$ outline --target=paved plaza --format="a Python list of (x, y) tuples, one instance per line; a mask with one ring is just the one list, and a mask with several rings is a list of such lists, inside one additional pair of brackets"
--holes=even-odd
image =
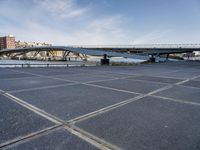
[(133, 66), (107, 66), (85, 67), (65, 67), (33, 68), (0, 68), (0, 149), (7, 150), (77, 150), (116, 149), (139, 150), (196, 150), (200, 149), (200, 62), (184, 61), (178, 62), (170, 62), (150, 64), (144, 64)]

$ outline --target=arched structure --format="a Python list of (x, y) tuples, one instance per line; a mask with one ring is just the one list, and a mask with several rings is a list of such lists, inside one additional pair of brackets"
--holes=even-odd
[(34, 52), (36, 53), (33, 55), (37, 56), (38, 53), (42, 51), (47, 51), (45, 52), (51, 53), (54, 51), (63, 51), (63, 58), (64, 58), (70, 54), (68, 53), (72, 53), (78, 56), (83, 58), (87, 56), (87, 55), (98, 56), (105, 56), (105, 55), (109, 57), (123, 57), (127, 58), (140, 59), (147, 60), (151, 57), (158, 57), (161, 55), (165, 54), (184, 53), (190, 53), (194, 51), (200, 51), (200, 45), (198, 44), (166, 44), (164, 45), (158, 44), (156, 45), (139, 45), (111, 46), (57, 46), (37, 47), (22, 48), (10, 49), (6, 49), (0, 50), (0, 56), (1, 56), (5, 55), (9, 57), (9, 55), (14, 54), (15, 54), (15, 56), (19, 55), (23, 55), (29, 52), (35, 51)]

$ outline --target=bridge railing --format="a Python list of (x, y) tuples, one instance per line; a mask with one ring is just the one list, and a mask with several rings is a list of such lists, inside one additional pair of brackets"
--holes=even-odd
[(67, 45), (67, 47), (82, 48), (200, 48), (200, 44), (139, 44), (135, 45)]

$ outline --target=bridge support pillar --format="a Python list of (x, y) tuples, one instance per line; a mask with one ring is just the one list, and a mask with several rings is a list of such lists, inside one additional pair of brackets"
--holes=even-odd
[(109, 65), (110, 61), (107, 57), (107, 54), (104, 54), (103, 59), (101, 59), (101, 65)]
[(152, 63), (156, 62), (156, 57), (155, 59), (154, 55), (151, 55), (151, 57), (149, 57), (149, 62), (153, 62)]
[(169, 59), (169, 54), (167, 54), (166, 57), (166, 61), (170, 60)]

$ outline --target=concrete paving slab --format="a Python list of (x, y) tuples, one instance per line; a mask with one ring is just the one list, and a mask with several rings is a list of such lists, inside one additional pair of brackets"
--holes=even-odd
[(152, 150), (196, 150), (200, 148), (200, 142), (199, 144), (200, 134), (200, 107), (195, 105), (191, 105), (169, 101), (157, 98), (151, 97), (147, 97), (142, 99), (141, 99), (105, 113), (83, 121), (76, 124), (79, 127), (90, 133), (111, 143), (123, 149)]
[(41, 136), (30, 139), (21, 143), (15, 145), (11, 145), (11, 146), (4, 149), (5, 150), (95, 150), (99, 149), (90, 144), (80, 139), (74, 135), (70, 133), (66, 130), (62, 128), (57, 130), (56, 130)]
[(166, 86), (168, 84), (156, 83), (149, 83), (141, 81), (132, 80), (124, 79), (118, 79), (116, 80), (107, 81), (99, 82), (93, 82), (92, 84), (108, 87), (113, 88), (135, 92), (145, 94), (149, 92), (153, 91), (162, 87)]
[(139, 76), (135, 77), (127, 78), (129, 79), (133, 79), (134, 81), (134, 79), (138, 80), (151, 81), (156, 82), (167, 83), (171, 84), (181, 82), (179, 81), (184, 81), (180, 79), (166, 78), (161, 77), (147, 76)]
[(159, 92), (155, 94), (155, 95), (167, 97), (177, 99), (183, 101), (188, 101), (200, 103), (200, 89), (193, 88), (181, 86), (175, 86), (175, 87)]
[(19, 90), (26, 89), (41, 87), (49, 86), (54, 85), (64, 84), (71, 83), (71, 82), (64, 81), (52, 79), (43, 77), (39, 78), (36, 78), (32, 77), (34, 78), (22, 79), (24, 78), (20, 79), (22, 78), (15, 80), (0, 80), (0, 89), (4, 90), (5, 91)]
[(64, 120), (68, 120), (97, 110), (108, 106), (125, 100), (137, 96), (136, 94), (132, 94), (116, 91), (100, 88), (84, 85), (72, 85), (70, 86), (65, 86), (54, 88), (30, 91), (16, 93), (12, 93), (12, 94), (21, 99), (31, 104), (44, 110), (49, 113), (54, 115)]
[(55, 125), (55, 124), (46, 119), (27, 109), (16, 103), (1, 95), (0, 96), (0, 144), (4, 143), (19, 137), (27, 135), (32, 133), (46, 128), (51, 126)]

